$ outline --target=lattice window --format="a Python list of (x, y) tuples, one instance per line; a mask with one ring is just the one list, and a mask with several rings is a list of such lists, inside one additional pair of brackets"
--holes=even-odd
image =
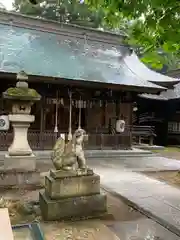
[(168, 132), (179, 132), (180, 134), (180, 122), (168, 122)]

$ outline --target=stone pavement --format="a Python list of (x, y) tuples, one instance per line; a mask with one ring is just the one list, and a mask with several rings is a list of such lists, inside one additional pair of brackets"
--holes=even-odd
[(113, 168), (117, 168), (117, 167), (122, 170), (137, 172), (152, 171), (156, 172), (157, 171), (178, 171), (180, 168), (180, 161), (159, 156), (153, 155), (151, 156), (142, 157), (136, 158), (138, 157), (124, 158), (102, 158), (97, 160), (97, 161), (93, 159), (87, 159), (88, 164), (94, 166), (108, 167)]
[(134, 207), (162, 225), (163, 226), (179, 236), (180, 238), (180, 190), (177, 189), (167, 184), (150, 178), (142, 174), (126, 171), (120, 171), (120, 169), (100, 167), (95, 167), (95, 172), (101, 176), (101, 183), (104, 189), (126, 200), (128, 204)]
[[(88, 159), (88, 165), (93, 168), (95, 172), (101, 176), (101, 183), (104, 188), (110, 192), (121, 198), (125, 199), (128, 204), (135, 208), (136, 208), (162, 225), (166, 228), (169, 228), (172, 232), (176, 234), (180, 237), (180, 190), (160, 181), (150, 178), (142, 174), (135, 172), (136, 171), (143, 171), (176, 170), (176, 171), (180, 169), (180, 161), (175, 160), (156, 156), (143, 158), (120, 159), (113, 159), (113, 158), (97, 160)], [(45, 161), (40, 160), (38, 164), (43, 165), (47, 164), (47, 169), (51, 168), (50, 161), (45, 160)]]
[(116, 223), (108, 227), (118, 236), (120, 240), (179, 240), (180, 238), (176, 235), (172, 233), (168, 230), (163, 227), (159, 224), (147, 218), (141, 218), (136, 220), (128, 221), (124, 221)]
[[(180, 190), (177, 189), (167, 184), (151, 178), (136, 172), (151, 171), (176, 170), (176, 171), (180, 169), (180, 161), (176, 161), (176, 160), (153, 155), (148, 156), (136, 158), (110, 157), (94, 159), (88, 158), (88, 165), (93, 168), (95, 172), (101, 176), (101, 183), (104, 188), (110, 192), (126, 200), (128, 204), (139, 210), (159, 223), (166, 228), (170, 229), (174, 233), (180, 237)], [(49, 170), (52, 166), (52, 164), (49, 158), (42, 158), (37, 161), (37, 166), (38, 164), (41, 170), (40, 166), (44, 166), (43, 171)]]
[[(40, 225), (45, 235), (46, 240), (58, 239), (65, 240), (69, 239), (94, 240), (136, 240), (179, 240), (180, 238), (178, 236), (154, 221), (148, 218), (144, 215), (128, 206), (119, 198), (115, 197), (110, 194), (106, 192), (107, 196), (107, 202), (108, 214), (99, 218), (72, 222), (49, 222), (45, 223), (41, 222)], [(14, 189), (11, 193), (11, 196), (9, 191), (7, 191), (2, 195), (7, 199), (12, 199), (12, 196), (17, 196), (17, 198), (26, 201), (30, 199), (34, 201), (38, 201), (39, 191), (22, 192), (21, 196), (19, 191)], [(21, 229), (16, 229), (15, 236), (15, 240), (24, 240), (27, 236), (27, 229)], [(24, 216), (25, 218), (28, 216)]]
[[(126, 170), (126, 171), (141, 172), (150, 172), (150, 171), (154, 172), (159, 171), (179, 171), (180, 169), (180, 161), (175, 160), (157, 156), (152, 155), (154, 156), (149, 157), (129, 158), (113, 158), (115, 157), (109, 158), (103, 158), (93, 159), (87, 158), (87, 163), (90, 167), (95, 168), (93, 167), (110, 168), (118, 168), (120, 172)], [(38, 159), (37, 162), (37, 168), (44, 172), (48, 171), (49, 169), (53, 167), (50, 159), (46, 158), (47, 159)]]
[[(154, 154), (149, 154), (146, 156), (137, 157), (135, 154), (135, 150), (133, 154), (136, 156), (134, 156), (128, 157), (120, 155), (115, 151), (108, 151), (111, 156), (103, 156), (108, 154), (105, 152), (107, 151), (100, 153), (105, 155), (101, 156), (95, 157), (90, 157), (90, 152), (88, 157), (87, 158), (87, 164), (93, 167), (96, 166), (117, 168), (117, 167), (122, 170), (137, 172), (150, 171), (165, 171), (174, 170), (176, 171), (180, 169), (180, 161), (173, 159), (168, 158), (159, 156)], [(35, 154), (37, 154), (37, 164), (38, 168), (43, 169), (43, 171), (48, 171), (52, 166), (50, 155), (51, 151), (36, 151)], [(0, 151), (0, 162), (2, 165), (5, 152)], [(99, 153), (101, 151), (97, 151), (99, 155)]]

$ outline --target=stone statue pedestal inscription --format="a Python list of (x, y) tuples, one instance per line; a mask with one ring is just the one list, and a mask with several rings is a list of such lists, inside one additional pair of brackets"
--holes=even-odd
[(45, 191), (39, 193), (39, 197), (40, 205), (42, 216), (44, 220), (58, 220), (74, 218), (89, 217), (94, 217), (102, 214), (106, 212), (106, 196), (101, 194), (100, 193), (100, 177), (92, 172), (92, 170), (84, 174), (79, 174), (75, 171), (70, 171), (61, 170), (57, 171), (50, 171), (50, 175), (45, 177)]

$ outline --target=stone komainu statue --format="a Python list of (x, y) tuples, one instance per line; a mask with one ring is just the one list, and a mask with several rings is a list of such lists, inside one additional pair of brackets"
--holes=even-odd
[(87, 140), (87, 136), (85, 130), (81, 129), (77, 129), (74, 134), (72, 140), (67, 143), (65, 143), (65, 139), (64, 138), (60, 136), (57, 140), (53, 149), (52, 156), (51, 156), (53, 164), (57, 171), (58, 170), (72, 170), (78, 163), (78, 168), (82, 169), (86, 169), (86, 160), (84, 155), (83, 146), (83, 142)]

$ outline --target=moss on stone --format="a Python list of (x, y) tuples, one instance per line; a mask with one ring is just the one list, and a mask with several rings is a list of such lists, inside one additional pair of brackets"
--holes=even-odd
[(8, 88), (5, 93), (6, 96), (18, 98), (18, 97), (20, 98), (22, 97), (33, 98), (31, 99), (35, 98), (39, 98), (41, 97), (35, 89), (25, 88), (21, 88), (16, 87), (12, 88)]

